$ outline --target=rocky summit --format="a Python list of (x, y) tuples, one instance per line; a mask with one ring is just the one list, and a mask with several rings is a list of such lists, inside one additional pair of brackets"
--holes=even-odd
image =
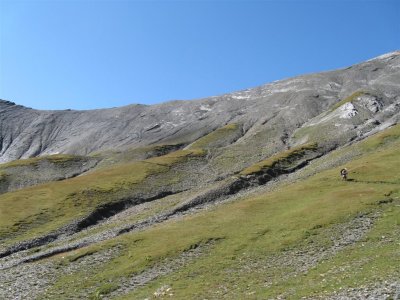
[[(190, 101), (173, 101), (151, 106), (137, 104), (116, 108), (82, 111), (44, 111), (28, 108), (0, 99), (0, 299), (333, 299), (400, 299), (400, 56), (398, 50), (344, 69), (286, 79), (242, 91)], [(348, 170), (347, 181), (340, 178), (340, 169)]]

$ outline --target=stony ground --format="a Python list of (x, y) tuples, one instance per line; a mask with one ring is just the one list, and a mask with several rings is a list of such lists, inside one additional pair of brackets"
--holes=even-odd
[[(82, 258), (73, 263), (66, 265), (58, 265), (51, 261), (44, 261), (22, 264), (17, 267), (12, 268), (2, 269), (0, 273), (0, 299), (35, 299), (47, 290), (47, 289), (56, 279), (59, 276), (70, 274), (80, 269), (89, 267), (93, 268), (104, 263), (114, 257), (118, 252), (118, 248), (111, 248), (111, 249), (93, 254)], [(88, 296), (86, 295), (76, 295), (76, 299), (82, 299)], [(56, 299), (57, 295), (49, 294), (49, 299)]]

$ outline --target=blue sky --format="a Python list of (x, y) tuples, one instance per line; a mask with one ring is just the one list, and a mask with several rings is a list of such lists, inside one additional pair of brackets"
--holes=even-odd
[(344, 1), (237, 1), (78, 1), (36, 1), (0, 0), (0, 98), (10, 100), (22, 105), (39, 109), (86, 109), (121, 106), (133, 103), (151, 104), (178, 99), (193, 99), (230, 92), (301, 74), (341, 68), (400, 48), (400, 1)]

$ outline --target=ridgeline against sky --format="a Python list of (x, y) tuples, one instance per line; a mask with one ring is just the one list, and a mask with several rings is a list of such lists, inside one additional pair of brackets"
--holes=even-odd
[(1, 0), (0, 7), (0, 97), (23, 105), (40, 109), (84, 109), (119, 106), (134, 103), (152, 104), (175, 99), (192, 99), (226, 93), (301, 74), (333, 69), (344, 67), (400, 48), (400, 3), (396, 1), (270, 1), (103, 1), (17, 1)]

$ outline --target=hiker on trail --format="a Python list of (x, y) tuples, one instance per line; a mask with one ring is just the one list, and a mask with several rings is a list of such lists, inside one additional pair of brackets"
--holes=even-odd
[(340, 173), (343, 180), (347, 180), (347, 178), (348, 172), (346, 168), (345, 168), (341, 170)]

